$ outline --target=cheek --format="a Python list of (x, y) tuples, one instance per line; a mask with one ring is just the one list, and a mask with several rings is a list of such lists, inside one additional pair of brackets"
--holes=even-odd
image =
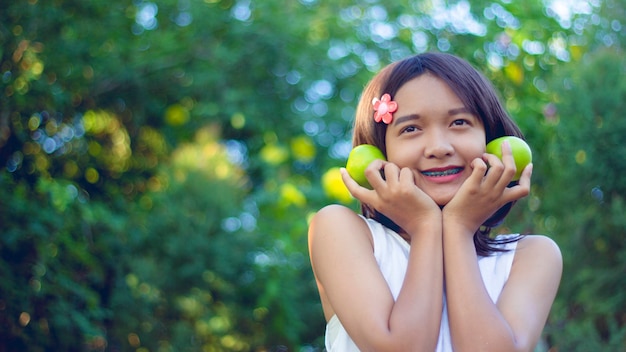
[(483, 156), (481, 155), (486, 152), (486, 147), (485, 143), (481, 141), (480, 143), (475, 143), (477, 144), (473, 145), (471, 149), (475, 156), (479, 158)]
[(465, 148), (462, 152), (463, 157), (467, 162), (471, 162), (473, 160), (478, 158), (481, 159), (485, 151), (485, 148), (480, 146), (474, 146), (476, 147), (469, 148)]
[(486, 150), (485, 134), (480, 131), (476, 131), (472, 136), (466, 139), (465, 144), (461, 150), (464, 150), (467, 154), (472, 153), (474, 158), (478, 158), (482, 157), (482, 155)]
[(415, 144), (403, 143), (401, 141), (395, 140), (395, 141), (387, 143), (386, 148), (387, 160), (395, 164), (400, 167), (409, 165), (410, 161), (415, 158), (418, 151), (418, 149)]

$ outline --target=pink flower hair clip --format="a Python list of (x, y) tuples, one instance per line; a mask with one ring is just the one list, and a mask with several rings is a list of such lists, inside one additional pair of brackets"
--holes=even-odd
[(373, 107), (375, 111), (374, 116), (375, 121), (378, 122), (382, 121), (387, 124), (391, 123), (393, 119), (393, 113), (397, 110), (398, 106), (396, 102), (391, 100), (391, 96), (387, 93), (382, 95), (381, 99), (375, 98), (372, 101)]

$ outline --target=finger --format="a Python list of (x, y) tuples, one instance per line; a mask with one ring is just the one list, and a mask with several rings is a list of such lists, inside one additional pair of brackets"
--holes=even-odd
[(533, 164), (531, 163), (524, 168), (519, 181), (518, 184), (524, 187), (530, 188), (531, 182), (531, 178), (533, 170)]
[(382, 187), (385, 183), (386, 178), (385, 174), (384, 169), (390, 163), (383, 160), (375, 160), (370, 163), (364, 172), (366, 178), (370, 184), (375, 189)]
[(385, 183), (387, 185), (390, 187), (397, 185), (399, 181), (400, 169), (397, 165), (393, 163), (388, 162), (386, 163), (385, 163), (384, 167), (381, 171), (382, 176)]
[(485, 153), (482, 159), (487, 165), (488, 170), (484, 176), (491, 175), (495, 175), (498, 179), (504, 170), (504, 165), (502, 160), (498, 157), (496, 155)]
[(373, 192), (361, 186), (351, 177), (345, 168), (340, 168), (340, 173), (343, 181), (346, 187), (352, 196), (360, 201), (364, 203), (368, 203), (367, 200), (368, 196), (367, 192)]
[(480, 158), (475, 158), (470, 164), (472, 171), (471, 176), (467, 179), (473, 182), (479, 184), (483, 182), (483, 178), (485, 178), (489, 168), (489, 163), (484, 160)]
[(379, 170), (383, 168), (384, 168), (385, 165), (389, 163), (389, 162), (386, 161), (381, 159), (375, 159), (370, 163), (366, 169), (370, 169)]
[(525, 168), (517, 184), (505, 190), (504, 195), (505, 201), (508, 202), (520, 199), (530, 195), (531, 177), (533, 166), (532, 164), (528, 164)]
[(407, 168), (401, 168), (399, 178), (400, 184), (410, 186), (415, 186), (415, 180), (414, 175), (411, 169)]
[[(501, 146), (502, 150), (502, 161), (505, 167), (504, 171), (504, 175), (508, 180), (507, 185), (512, 179), (517, 171), (517, 169), (514, 157), (512, 153), (512, 149), (509, 141), (504, 141)], [(511, 178), (509, 180), (508, 178), (509, 174)]]
[(490, 154), (484, 154), (483, 158), (488, 163), (488, 169), (485, 175), (485, 184), (491, 187), (502, 189), (510, 184), (515, 174), (516, 170), (515, 162), (512, 155), (506, 156), (502, 155), (504, 160), (500, 160), (497, 156)]

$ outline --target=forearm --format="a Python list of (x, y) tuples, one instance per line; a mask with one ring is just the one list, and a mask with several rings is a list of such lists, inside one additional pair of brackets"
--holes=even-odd
[(473, 241), (472, 235), (469, 231), (458, 226), (450, 225), (444, 225), (443, 247), (444, 251), (444, 262), (446, 286), (446, 295), (451, 335), (455, 351), (475, 350), (488, 351), (516, 351), (516, 341), (512, 330), (494, 302), (490, 298), (483, 282)]
[(420, 234), (412, 236), (410, 256), (404, 283), (395, 303), (389, 321), (389, 330), (392, 334), (396, 331), (402, 331), (410, 337), (410, 350), (418, 350), (431, 351), (435, 349), (439, 333), (443, 304), (443, 253), (441, 233), (442, 229), (440, 219), (428, 224), (423, 224), (419, 230)]
[[(411, 249), (408, 260), (408, 264), (403, 283), (397, 298), (389, 308), (389, 315), (385, 323), (383, 336), (374, 337), (370, 340), (376, 344), (369, 346), (359, 346), (362, 350), (383, 351), (433, 351), (437, 344), (443, 306), (443, 258), (441, 236), (441, 219), (431, 224), (422, 223), (417, 230), (420, 235), (413, 235), (411, 241)], [(373, 331), (369, 332), (377, 334)]]

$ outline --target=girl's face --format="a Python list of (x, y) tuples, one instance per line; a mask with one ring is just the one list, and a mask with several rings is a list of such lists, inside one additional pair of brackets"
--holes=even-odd
[(445, 82), (430, 74), (426, 73), (414, 78), (403, 85), (393, 98), (398, 103), (398, 108), (386, 132), (386, 145), (387, 159), (401, 168), (406, 167), (413, 170), (416, 185), (432, 198), (438, 205), (443, 206), (449, 202), (472, 171), (470, 164), (476, 158), (480, 158), (485, 151), (485, 130), (481, 120), (469, 112), (461, 101)]

